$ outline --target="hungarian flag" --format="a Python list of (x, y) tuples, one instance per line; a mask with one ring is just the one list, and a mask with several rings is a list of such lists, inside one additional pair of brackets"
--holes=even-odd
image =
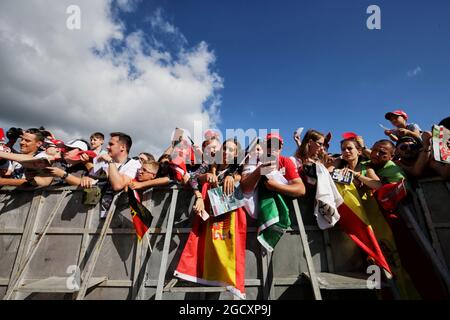
[(140, 197), (136, 191), (128, 187), (128, 195), (133, 224), (136, 230), (136, 233), (140, 241), (147, 231), (151, 224), (153, 217), (148, 209), (144, 206), (141, 203)]
[(258, 222), (258, 234), (257, 238), (263, 247), (271, 253), (274, 249), (274, 248), (287, 229), (291, 224), (288, 207), (280, 194), (268, 190), (261, 184), (258, 190), (259, 206), (259, 212), (257, 220)]
[[(208, 220), (204, 221), (196, 215), (193, 222), (193, 226), (187, 241), (174, 275), (179, 278), (200, 284), (216, 286), (223, 286), (234, 295), (245, 300), (245, 273), (246, 223), (246, 216), (245, 211), (241, 208), (216, 217), (212, 215)], [(205, 201), (205, 208), (210, 213), (210, 205), (207, 196), (207, 192), (209, 185), (205, 183), (202, 189), (202, 194)]]
[(341, 217), (339, 223), (342, 230), (347, 233), (352, 240), (375, 261), (375, 263), (386, 270), (390, 273), (392, 272), (381, 249), (369, 220), (362, 204), (362, 201), (354, 184), (347, 185), (336, 183), (336, 186), (344, 201), (338, 208), (339, 213)]

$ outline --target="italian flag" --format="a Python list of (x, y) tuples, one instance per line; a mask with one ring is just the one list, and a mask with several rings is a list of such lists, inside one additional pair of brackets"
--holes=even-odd
[(258, 234), (257, 239), (264, 248), (270, 252), (272, 252), (280, 239), (291, 224), (289, 213), (289, 209), (281, 195), (277, 193), (269, 191), (261, 184), (258, 190), (259, 205), (258, 226)]

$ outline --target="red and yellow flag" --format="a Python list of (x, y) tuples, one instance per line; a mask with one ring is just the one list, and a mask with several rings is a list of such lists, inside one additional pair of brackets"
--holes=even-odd
[(380, 247), (370, 222), (362, 205), (362, 201), (354, 184), (347, 185), (336, 183), (336, 187), (343, 198), (345, 202), (337, 208), (341, 217), (339, 223), (341, 229), (349, 235), (352, 240), (374, 260), (376, 264), (388, 271), (390, 274), (392, 272)]
[(128, 187), (128, 194), (130, 209), (132, 217), (132, 221), (136, 231), (137, 235), (140, 241), (147, 231), (151, 224), (153, 217), (148, 209), (141, 204), (140, 198), (136, 191)]
[[(245, 270), (246, 226), (246, 215), (244, 209), (240, 208), (217, 217), (211, 216), (207, 221), (203, 221), (199, 216), (195, 216), (192, 229), (189, 236), (174, 275), (182, 279), (193, 282), (207, 285), (218, 286), (224, 286), (232, 293), (241, 299), (245, 299)], [(205, 206), (209, 212), (209, 202), (207, 198), (208, 185), (204, 184), (202, 191), (203, 197), (205, 199)]]

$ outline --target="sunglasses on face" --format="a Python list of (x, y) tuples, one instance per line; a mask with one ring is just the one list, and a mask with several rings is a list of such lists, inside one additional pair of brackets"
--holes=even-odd
[(144, 168), (140, 168), (139, 171), (143, 173), (152, 174), (156, 174), (155, 172), (148, 170)]
[(398, 148), (400, 149), (398, 150), (404, 151), (413, 150), (417, 149), (417, 145), (413, 144), (401, 144)]

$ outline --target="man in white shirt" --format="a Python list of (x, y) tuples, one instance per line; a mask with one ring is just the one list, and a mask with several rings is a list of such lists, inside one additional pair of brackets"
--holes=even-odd
[(107, 151), (102, 148), (104, 143), (104, 135), (100, 132), (94, 132), (90, 137), (90, 144), (91, 150), (93, 150), (97, 155), (98, 156), (107, 153)]
[(10, 160), (12, 168), (11, 178), (2, 178), (0, 181), (0, 185), (18, 186), (23, 184), (28, 181), (34, 185), (38, 185), (43, 186), (47, 185), (51, 182), (51, 178), (36, 176), (32, 170), (26, 170), (21, 166), (19, 162), (33, 159), (34, 158), (41, 158), (45, 157), (45, 152), (40, 152), (40, 149), (44, 141), (44, 136), (40, 130), (32, 128), (24, 131), (20, 138), (20, 154), (0, 151), (0, 159)]
[(97, 159), (97, 164), (92, 170), (90, 176), (82, 179), (81, 187), (90, 187), (94, 183), (94, 179), (100, 176), (102, 172), (106, 173), (108, 184), (102, 199), (101, 217), (104, 218), (113, 198), (114, 194), (124, 189), (136, 176), (137, 172), (141, 166), (140, 161), (129, 158), (129, 152), (132, 145), (132, 140), (129, 135), (119, 132), (115, 132), (110, 134), (111, 137), (108, 143), (107, 151), (109, 153), (100, 155)]

